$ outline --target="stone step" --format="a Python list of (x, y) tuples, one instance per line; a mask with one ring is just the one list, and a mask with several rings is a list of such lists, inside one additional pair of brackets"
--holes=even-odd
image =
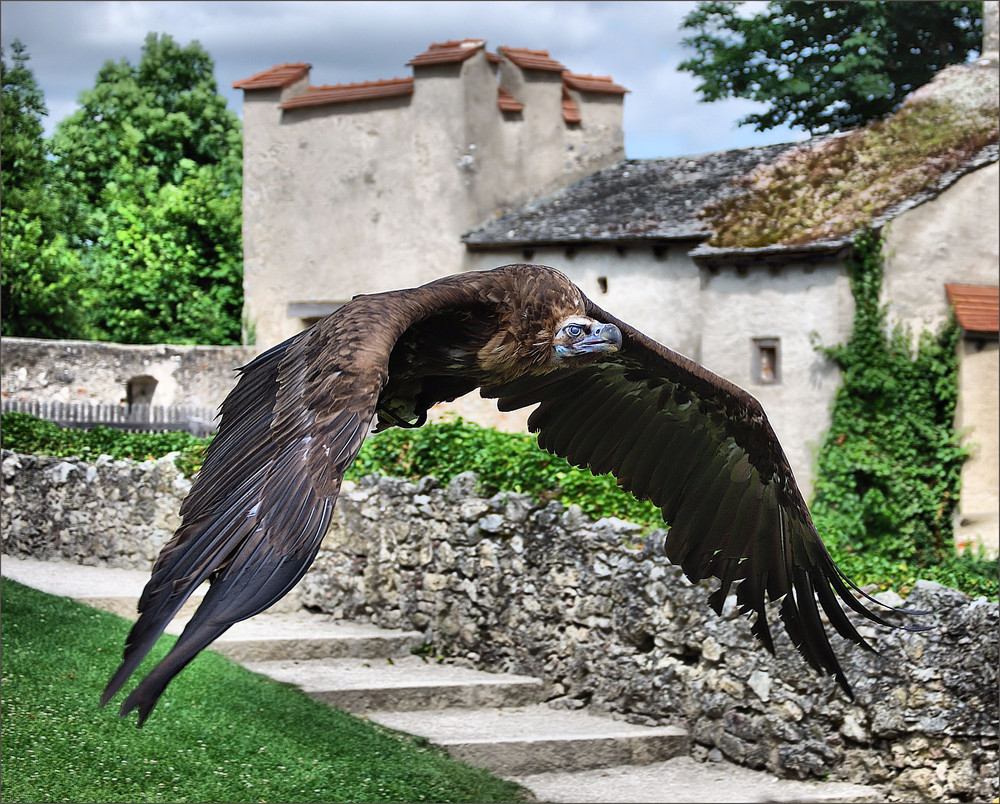
[(335, 659), (254, 661), (242, 663), (248, 668), (277, 680), (298, 685), (311, 697), (337, 707), (357, 713), (373, 710), (413, 711), (426, 709), (518, 706), (539, 702), (544, 684), (537, 678), (506, 673), (490, 673), (428, 660), (415, 655), (389, 659)]
[[(262, 614), (234, 625), (211, 645), (213, 649), (239, 662), (285, 659), (310, 659), (332, 657), (382, 658), (410, 655), (412, 649), (424, 644), (421, 632), (384, 629), (369, 625), (338, 620), (329, 615), (317, 614), (301, 609), (293, 593)], [(48, 593), (68, 597), (82, 603), (136, 620), (138, 599), (150, 573), (145, 570), (84, 566), (64, 561), (47, 561), (3, 555), (3, 576)], [(165, 631), (171, 634), (178, 635), (199, 604), (207, 588), (207, 584), (194, 592)]]
[[(330, 616), (301, 610), (289, 613), (269, 611), (236, 624), (212, 643), (211, 648), (242, 664), (287, 660), (313, 660), (339, 658), (380, 659), (410, 657), (412, 650), (423, 645), (423, 636), (420, 632), (378, 628), (372, 625), (338, 620)], [(185, 618), (177, 618), (168, 627), (169, 633), (179, 633), (185, 622)]]
[[(150, 576), (150, 571), (144, 570), (89, 566), (58, 560), (42, 560), (5, 555), (2, 559), (3, 576), (50, 594), (67, 597), (97, 608), (134, 620), (137, 616), (137, 603), (143, 589)], [(204, 594), (204, 588), (195, 591), (180, 613), (190, 616), (200, 602)]]
[(445, 748), (453, 757), (505, 776), (533, 774), (556, 770), (564, 772), (624, 765), (643, 765), (687, 754), (689, 742), (687, 730), (672, 726), (653, 727), (636, 725), (579, 711), (558, 710), (541, 703), (522, 707), (478, 709), (449, 708), (409, 712), (387, 711), (370, 711), (365, 716), (372, 721), (396, 730), (425, 737), (431, 742)]
[[(494, 771), (527, 787), (540, 801), (553, 802), (871, 802), (884, 800), (874, 788), (835, 782), (805, 782), (786, 780), (725, 762), (697, 762), (688, 756), (688, 734), (681, 728), (639, 726), (579, 711), (554, 710), (536, 701), (542, 682), (522, 676), (492, 674), (428, 662), (410, 651), (423, 642), (419, 632), (389, 631), (294, 609), (299, 603), (294, 600), (235, 626), (212, 647), (266, 675), (301, 685), (311, 696), (329, 696), (331, 704), (354, 711), (383, 726), (424, 737), (446, 749), (453, 757)], [(132, 618), (148, 572), (3, 556), (1, 574), (23, 584)], [(177, 633), (201, 597), (198, 593), (167, 630)], [(422, 681), (410, 675), (419, 671)]]
[(630, 803), (639, 804), (734, 804), (748, 802), (823, 804), (885, 801), (884, 796), (871, 787), (843, 782), (811, 782), (777, 778), (767, 773), (724, 762), (700, 762), (688, 756), (678, 757), (642, 766), (629, 765), (571, 772), (551, 772), (507, 777), (531, 790), (540, 801), (562, 804)]
[[(134, 620), (138, 617), (137, 607), (142, 591), (151, 576), (148, 570), (82, 565), (62, 560), (47, 560), (3, 555), (3, 576), (50, 594), (67, 597), (90, 606)], [(176, 617), (191, 617), (209, 588), (207, 583), (194, 591)], [(301, 605), (294, 591), (273, 606), (268, 612), (292, 612), (300, 609)]]

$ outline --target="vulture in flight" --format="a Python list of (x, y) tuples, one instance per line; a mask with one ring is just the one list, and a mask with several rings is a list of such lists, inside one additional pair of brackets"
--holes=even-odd
[(741, 389), (651, 339), (597, 307), (563, 274), (546, 266), (518, 264), (446, 277), (417, 288), (359, 296), (310, 328), (263, 353), (240, 370), (239, 382), (222, 404), (219, 430), (181, 510), (182, 524), (160, 553), (138, 604), (140, 616), (127, 637), (122, 662), (102, 694), (102, 707), (116, 695), (192, 592), (208, 579), (210, 588), (173, 648), (123, 701), (121, 715), (137, 709), (140, 727), (171, 680), (201, 651), (235, 623), (262, 612), (290, 591), (310, 566), (327, 531), (343, 477), (370, 429), (422, 426), (431, 407), (478, 389), (505, 411), (537, 404), (528, 423), (543, 448), (597, 474), (612, 472), (623, 489), (658, 506), (669, 529), (664, 552), (694, 582), (714, 575), (721, 583), (707, 601), (717, 613), (734, 587), (740, 612), (753, 616), (752, 632), (773, 654), (774, 648), (765, 610), (765, 600), (780, 601), (780, 618), (797, 649), (817, 672), (834, 676), (849, 697), (852, 691), (829, 641), (819, 608), (842, 637), (869, 649), (840, 604), (882, 625), (891, 624), (862, 604), (852, 592), (863, 594), (836, 566), (817, 533), (786, 458), (758, 402)]

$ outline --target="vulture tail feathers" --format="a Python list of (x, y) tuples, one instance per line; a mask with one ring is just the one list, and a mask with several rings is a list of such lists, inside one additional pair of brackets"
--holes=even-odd
[[(258, 551), (260, 536), (258, 527), (257, 539), (250, 540), (242, 550), (246, 563), (236, 561), (213, 582), (203, 601), (175, 644), (164, 658), (125, 699), (120, 710), (122, 717), (134, 710), (138, 710), (140, 727), (144, 723), (170, 681), (201, 651), (237, 622), (263, 611), (287, 593), (303, 576), (311, 563), (320, 544), (319, 538), (299, 556), (283, 556), (272, 550)], [(330, 516), (326, 511), (320, 516), (328, 523)], [(230, 602), (235, 599), (241, 602), (235, 609)], [(316, 530), (322, 534), (326, 529), (321, 527)]]

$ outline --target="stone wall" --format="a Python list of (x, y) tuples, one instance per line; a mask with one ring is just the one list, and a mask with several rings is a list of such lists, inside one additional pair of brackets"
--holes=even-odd
[(88, 565), (148, 569), (180, 523), (178, 510), (191, 485), (168, 456), (155, 461), (134, 462), (102, 456), (92, 463), (77, 459), (18, 454), (2, 450), (3, 485), (0, 512), (0, 542), (3, 554), (72, 561)]
[[(756, 644), (731, 597), (719, 618), (705, 604), (711, 584), (692, 585), (661, 556), (662, 530), (644, 537), (635, 525), (608, 518), (595, 523), (574, 507), (537, 503), (520, 494), (477, 495), (474, 475), (460, 475), (445, 490), (431, 477), (417, 483), (374, 477), (344, 487), (329, 536), (296, 593), (305, 605), (346, 618), (424, 631), (429, 652), (451, 662), (542, 677), (551, 706), (592, 709), (646, 724), (677, 723), (690, 729), (697, 757), (726, 759), (783, 776), (842, 780), (879, 786), (888, 801), (988, 801), (997, 797), (998, 605), (921, 581), (905, 602), (933, 613), (920, 619), (931, 629), (919, 634), (858, 625), (879, 653), (868, 653), (835, 637), (835, 647), (857, 696), (853, 702), (803, 663), (781, 629), (775, 629), (776, 659)], [(176, 523), (176, 511), (189, 485), (166, 460), (139, 464), (32, 457), (3, 452), (3, 552), (123, 566), (148, 566)], [(901, 603), (893, 593), (884, 594), (886, 603)]]
[(6, 399), (70, 402), (118, 403), (125, 401), (127, 382), (136, 377), (151, 377), (157, 381), (152, 397), (141, 401), (155, 405), (199, 405), (217, 407), (236, 383), (235, 369), (249, 362), (260, 352), (259, 347), (159, 345), (131, 345), (94, 341), (54, 340), (5, 337), (2, 342), (2, 395)]
[[(594, 523), (577, 509), (550, 503), (541, 507), (522, 495), (476, 496), (474, 476), (464, 475), (442, 490), (430, 477), (417, 484), (374, 476), (342, 492), (334, 524), (300, 590), (304, 604), (350, 619), (367, 619), (381, 626), (422, 629), (434, 652), (485, 669), (523, 673), (544, 679), (551, 705), (612, 713), (637, 723), (686, 725), (701, 756), (721, 757), (783, 776), (833, 779), (878, 785), (892, 801), (991, 801), (997, 794), (997, 723), (998, 605), (922, 581), (905, 603), (934, 613), (920, 620), (932, 630), (916, 634), (858, 625), (880, 654), (871, 654), (835, 637), (835, 647), (857, 696), (851, 703), (830, 679), (818, 677), (796, 653), (782, 630), (776, 629), (777, 659), (757, 645), (731, 596), (720, 619), (705, 604), (713, 584), (692, 585), (661, 556), (662, 530), (643, 538), (637, 526), (610, 518)], [(897, 595), (886, 593), (886, 603), (900, 604)]]

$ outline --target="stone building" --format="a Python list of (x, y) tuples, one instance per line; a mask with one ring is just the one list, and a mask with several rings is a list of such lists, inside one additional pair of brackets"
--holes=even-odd
[(358, 294), (416, 285), (461, 270), (465, 248), (458, 235), (483, 220), (561, 187), (623, 159), (622, 100), (626, 90), (608, 78), (573, 74), (543, 51), (503, 47), (488, 53), (483, 40), (468, 39), (435, 44), (409, 61), (412, 77), (330, 86), (311, 86), (309, 64), (285, 64), (233, 84), (244, 91), (244, 263), (245, 313), (260, 345), (274, 345)]
[[(946, 69), (888, 121), (808, 142), (661, 159), (624, 160), (621, 124), (624, 89), (609, 78), (572, 74), (546, 52), (503, 47), (490, 53), (481, 39), (436, 44), (410, 61), (413, 77), (331, 86), (310, 86), (308, 64), (283, 64), (236, 83), (245, 90), (244, 228), (246, 317), (256, 331), (256, 347), (138, 347), (3, 339), (3, 398), (120, 402), (144, 383), (153, 388), (152, 403), (217, 405), (234, 382), (233, 369), (358, 294), (416, 285), (447, 274), (524, 261), (547, 263), (567, 273), (596, 303), (649, 335), (746, 388), (763, 403), (808, 499), (816, 450), (829, 424), (830, 405), (839, 382), (838, 372), (813, 346), (841, 343), (851, 330), (853, 307), (846, 267), (855, 231), (869, 225), (881, 230), (887, 245), (883, 297), (891, 318), (918, 331), (938, 328), (954, 308), (963, 331), (957, 423), (974, 457), (964, 465), (959, 540), (998, 544), (998, 219), (996, 2), (986, 3), (986, 42), (979, 62)], [(524, 412), (499, 414), (492, 403), (471, 394), (435, 415), (456, 409), (471, 419), (513, 430), (524, 428)]]
[[(279, 342), (358, 293), (413, 286), (447, 274), (529, 260), (564, 270), (599, 306), (749, 390), (761, 400), (808, 496), (815, 453), (826, 427), (839, 373), (814, 347), (842, 342), (851, 330), (853, 307), (846, 266), (855, 232), (866, 226), (881, 230), (888, 247), (884, 296), (892, 318), (918, 331), (939, 326), (951, 312), (946, 285), (997, 286), (997, 68), (988, 51), (978, 64), (952, 67), (914, 95), (890, 121), (803, 143), (653, 160), (624, 160), (620, 123), (624, 90), (609, 78), (573, 75), (546, 52), (501, 47), (491, 54), (481, 39), (436, 44), (410, 61), (414, 77), (336, 86), (309, 86), (308, 64), (282, 65), (235, 84), (245, 90), (244, 224), (246, 312), (263, 347)], [(989, 491), (977, 497), (975, 521), (992, 509), (984, 539), (996, 542), (997, 401), (987, 378), (997, 376), (997, 327), (994, 321), (963, 345), (963, 400), (959, 423), (977, 445), (966, 473)], [(451, 407), (474, 419), (513, 430), (524, 427), (524, 413), (497, 414), (492, 405), (471, 394)], [(919, 136), (928, 114), (947, 136), (930, 144)], [(775, 203), (777, 184), (799, 188), (784, 206)]]

